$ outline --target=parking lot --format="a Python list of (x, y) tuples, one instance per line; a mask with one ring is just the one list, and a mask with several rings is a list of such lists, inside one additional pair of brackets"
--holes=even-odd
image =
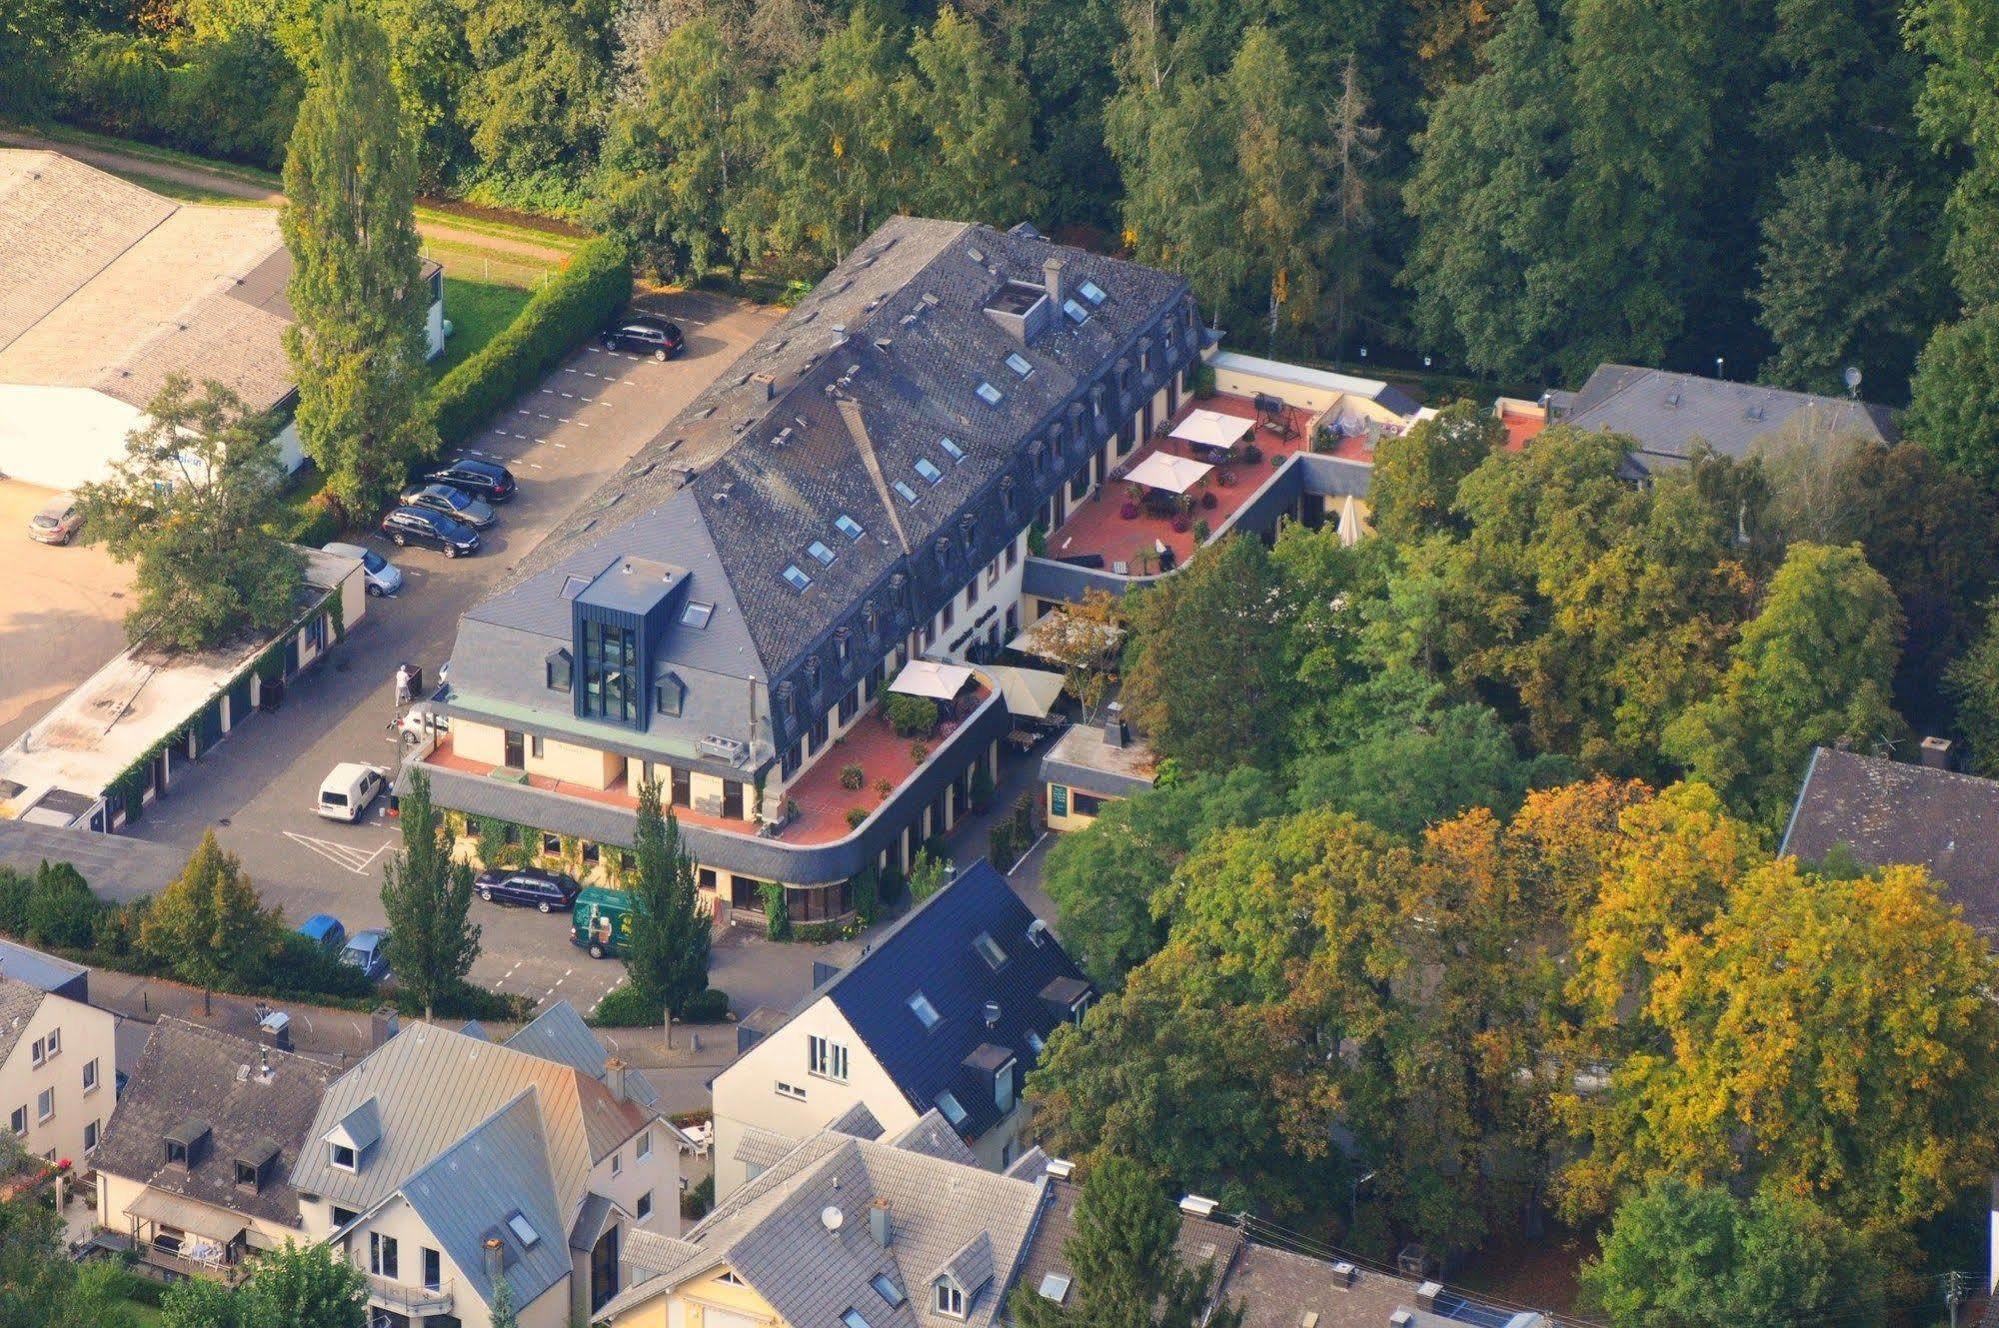
[(123, 622), (132, 569), (115, 564), (101, 548), (40, 545), (27, 537), (29, 519), (58, 494), (17, 481), (0, 479), (0, 547), (5, 549), (7, 591), (0, 598), (0, 748), (8, 745), (78, 684), (124, 647)]
[[(368, 614), (327, 661), (288, 690), (282, 710), (234, 733), (132, 831), (146, 838), (191, 848), (211, 824), (225, 846), (240, 855), (262, 895), (296, 921), (321, 910), (335, 914), (352, 930), (383, 923), (379, 894), (383, 861), (398, 839), (378, 804), (358, 826), (322, 820), (312, 811), (320, 781), (340, 761), (365, 761), (393, 767), (397, 756), (395, 670), (402, 661), (421, 666), (428, 684), (449, 656), (458, 617), (570, 510), (671, 419), (676, 412), (776, 320), (776, 312), (702, 294), (679, 294), (651, 302), (686, 330), (686, 354), (663, 364), (591, 346), (580, 350), (468, 444), (465, 453), (507, 465), (521, 486), (474, 557), (448, 560), (434, 550), (396, 549), (374, 534), (366, 542), (402, 567), (406, 586), (394, 600), (370, 600)], [(475, 981), (542, 1001), (565, 997), (586, 1011), (622, 976), (617, 964), (593, 961), (568, 944), (565, 918), (474, 903), (474, 916), (484, 930)]]

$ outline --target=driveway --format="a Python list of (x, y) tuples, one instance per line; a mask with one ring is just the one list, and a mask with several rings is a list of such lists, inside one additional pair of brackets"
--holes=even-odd
[[(590, 347), (580, 350), (467, 444), (466, 453), (504, 462), (521, 486), (474, 558), (449, 560), (429, 550), (397, 550), (373, 534), (365, 541), (403, 568), (406, 588), (393, 600), (370, 600), (368, 613), (327, 661), (288, 688), (283, 708), (233, 734), (132, 830), (139, 837), (191, 848), (211, 825), (224, 845), (241, 856), (262, 896), (296, 920), (324, 910), (341, 918), (351, 931), (384, 922), (379, 899), (383, 863), (398, 839), (378, 804), (358, 826), (320, 820), (311, 811), (321, 779), (340, 761), (397, 762), (393, 674), (401, 661), (417, 663), (431, 682), (451, 651), (458, 618), (551, 529), (773, 323), (777, 313), (697, 292), (646, 301), (686, 329), (688, 354), (664, 364)], [(484, 929), (474, 981), (541, 1001), (563, 997), (587, 1011), (623, 973), (616, 963), (593, 961), (568, 943), (565, 918), (474, 903), (474, 916)]]
[(57, 494), (19, 481), (0, 479), (0, 550), (4, 550), (8, 590), (0, 596), (0, 747), (6, 746), (45, 714), (54, 704), (124, 647), (123, 622), (132, 569), (115, 564), (100, 546), (53, 547), (34, 542), (26, 536), (29, 519)]

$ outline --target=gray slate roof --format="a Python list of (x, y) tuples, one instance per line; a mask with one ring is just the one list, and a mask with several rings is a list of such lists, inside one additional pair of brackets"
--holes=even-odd
[[(1033, 1232), (1043, 1186), (885, 1144), (823, 1131), (802, 1142), (773, 1167), (731, 1195), (710, 1216), (678, 1240), (634, 1232), (626, 1250), (636, 1281), (596, 1315), (599, 1320), (725, 1262), (791, 1325), (837, 1325), (844, 1310), (856, 1309), (873, 1328), (959, 1328), (961, 1321), (935, 1315), (929, 1279), (956, 1259), (969, 1278), (986, 1269), (983, 1290), (967, 1299), (970, 1328), (988, 1328), (1001, 1307), (1003, 1287)], [(885, 1249), (870, 1234), (868, 1212), (877, 1199), (887, 1200), (892, 1237)], [(884, 1274), (905, 1294), (902, 1305), (892, 1307), (869, 1283)], [(829, 1207), (840, 1211), (838, 1229), (829, 1231), (821, 1215)]]
[[(549, 1166), (550, 1150), (533, 1089), (526, 1089), (407, 1179), (401, 1193), (485, 1303), (491, 1304), (494, 1290), (486, 1269), (485, 1243), (490, 1237), (502, 1241), (503, 1269), (518, 1308), (528, 1305), (571, 1271), (567, 1230)], [(518, 1211), (540, 1237), (526, 1247), (508, 1226), (508, 1218)]]
[(1942, 883), (1946, 896), (1963, 908), (1966, 920), (1992, 938), (1999, 938), (1999, 781), (1827, 748), (1815, 749), (1780, 850), (1812, 862), (1842, 845), (1864, 866), (1921, 865)]
[(7, 940), (0, 939), (0, 976), (87, 1004), (89, 970), (85, 967)]
[[(298, 1200), (289, 1176), (299, 1160), (311, 1120), (336, 1072), (333, 1067), (297, 1054), (263, 1048), (248, 1040), (168, 1016), (155, 1026), (92, 1159), (95, 1169), (243, 1215), (298, 1225)], [(208, 1123), (212, 1144), (190, 1172), (165, 1164), (163, 1138), (194, 1117)], [(234, 1159), (264, 1150), (272, 1142), (280, 1154), (260, 1192), (248, 1195), (234, 1185)], [(118, 1213), (102, 1217), (114, 1227), (124, 1220)], [(263, 1063), (271, 1068), (268, 1080), (257, 1072)]]
[(0, 1065), (4, 1065), (12, 1054), (26, 1028), (45, 998), (46, 992), (41, 987), (5, 976), (0, 976)]
[[(570, 636), (570, 605), (561, 595), (569, 577), (594, 577), (621, 557), (643, 557), (689, 571), (689, 598), (717, 605), (707, 628), (674, 630), (667, 645), (674, 664), (714, 676), (688, 679), (688, 716), (654, 723), (656, 733), (749, 733), (747, 678), (777, 684), (842, 625), (857, 632), (850, 671), (826, 682), (836, 698), (918, 618), (925, 618), (994, 554), (1025, 519), (994, 520), (1000, 482), (1027, 474), (1027, 450), (1053, 423), (1085, 421), (1081, 390), (1107, 372), (1162, 315), (1187, 300), (1186, 283), (1174, 275), (1047, 242), (1029, 231), (1003, 234), (982, 226), (900, 217), (887, 222), (521, 562), (502, 586), (466, 616), (453, 659), (474, 662), (454, 683), (472, 706), (481, 695), (556, 712), (569, 701), (542, 688), (542, 657)], [(1050, 259), (1060, 263), (1063, 291), (1074, 296), (1087, 281), (1106, 295), (1080, 326), (1056, 309), (1044, 330), (1023, 345), (987, 311), (1005, 290), (1042, 286)], [(859, 626), (869, 600), (880, 614), (872, 647)], [(803, 593), (782, 579), (788, 565), (813, 578)], [(865, 532), (855, 540), (834, 527), (844, 513)], [(1023, 357), (1032, 370), (1025, 379), (1005, 364), (1009, 353)], [(815, 540), (834, 552), (829, 566), (806, 553)], [(983, 382), (1001, 393), (993, 405), (975, 395)], [(897, 481), (919, 495), (914, 506), (894, 494)], [(919, 459), (938, 470), (933, 483), (914, 469)], [(1167, 358), (1163, 344), (1154, 355), (1155, 380)]]
[(1628, 435), (1640, 445), (1630, 462), (1640, 474), (1686, 463), (1697, 442), (1704, 442), (1715, 452), (1738, 459), (1748, 457), (1757, 446), (1792, 436), (1803, 442), (1856, 435), (1886, 444), (1900, 439), (1889, 408), (1844, 399), (1635, 366), (1607, 364), (1599, 366), (1569, 403), (1562, 419), (1576, 428)]

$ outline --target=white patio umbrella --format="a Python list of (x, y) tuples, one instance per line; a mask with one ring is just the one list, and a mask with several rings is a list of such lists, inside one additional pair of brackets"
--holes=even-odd
[(962, 666), (941, 664), (926, 660), (915, 660), (908, 665), (890, 685), (889, 691), (947, 701), (954, 699), (972, 677), (972, 670)]
[(1170, 432), (1170, 437), (1198, 445), (1225, 449), (1232, 448), (1242, 442), (1254, 426), (1252, 421), (1206, 409), (1195, 409)]
[(1129, 482), (1174, 493), (1185, 493), (1215, 468), (1211, 465), (1155, 451), (1122, 477)]

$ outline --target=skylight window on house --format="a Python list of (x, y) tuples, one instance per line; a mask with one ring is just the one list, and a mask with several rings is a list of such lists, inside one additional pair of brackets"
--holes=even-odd
[(539, 1233), (522, 1212), (516, 1211), (507, 1218), (507, 1227), (525, 1248), (532, 1248), (541, 1238)]
[(907, 1005), (926, 1029), (934, 1028), (942, 1018), (922, 992), (918, 991), (908, 998)]
[(1031, 362), (1017, 352), (1007, 354), (1005, 364), (1020, 377), (1024, 379), (1030, 376), (1034, 372), (1034, 367)]
[(835, 523), (836, 529), (851, 540), (859, 540), (864, 533), (863, 527), (850, 516), (843, 513), (837, 517)]
[(898, 495), (908, 504), (914, 506), (918, 501), (918, 495), (907, 483), (901, 480), (895, 480), (892, 486)]
[(966, 452), (949, 437), (942, 437), (939, 441), (940, 448), (955, 462), (960, 462), (965, 459)]
[(926, 458), (918, 457), (914, 463), (914, 468), (918, 474), (930, 484), (938, 484), (942, 478), (942, 470)]
[(976, 390), (976, 394), (989, 405), (995, 406), (999, 404), (1002, 399), (1002, 393), (988, 382), (982, 382)]
[(680, 620), (683, 625), (696, 629), (705, 628), (711, 619), (715, 606), (711, 603), (691, 601), (685, 606)]
[(782, 573), (782, 578), (796, 590), (802, 592), (809, 588), (811, 584), (811, 578), (794, 564), (786, 567)]
[(936, 1099), (936, 1106), (953, 1126), (961, 1125), (967, 1118), (966, 1110), (959, 1102), (953, 1093), (948, 1090), (939, 1094)]
[(972, 946), (991, 969), (998, 970), (1007, 962), (1007, 955), (990, 934), (982, 931), (973, 939)]
[(1039, 1295), (1057, 1304), (1061, 1304), (1065, 1301), (1073, 1280), (1067, 1275), (1052, 1271), (1045, 1274), (1038, 1288)]
[(866, 1318), (857, 1310), (850, 1307), (842, 1312), (840, 1319), (845, 1328), (872, 1328)]
[(870, 1279), (870, 1285), (883, 1300), (892, 1307), (900, 1306), (905, 1300), (903, 1292), (893, 1280), (885, 1274), (877, 1274)]
[(1105, 292), (1094, 283), (1087, 280), (1081, 283), (1079, 290), (1083, 297), (1093, 305), (1100, 306), (1104, 303), (1107, 297)]
[(1089, 321), (1090, 313), (1073, 298), (1065, 298), (1062, 307), (1066, 316), (1079, 326)]
[(833, 550), (821, 541), (815, 540), (808, 546), (808, 554), (822, 565), (829, 566), (833, 563), (835, 556)]

